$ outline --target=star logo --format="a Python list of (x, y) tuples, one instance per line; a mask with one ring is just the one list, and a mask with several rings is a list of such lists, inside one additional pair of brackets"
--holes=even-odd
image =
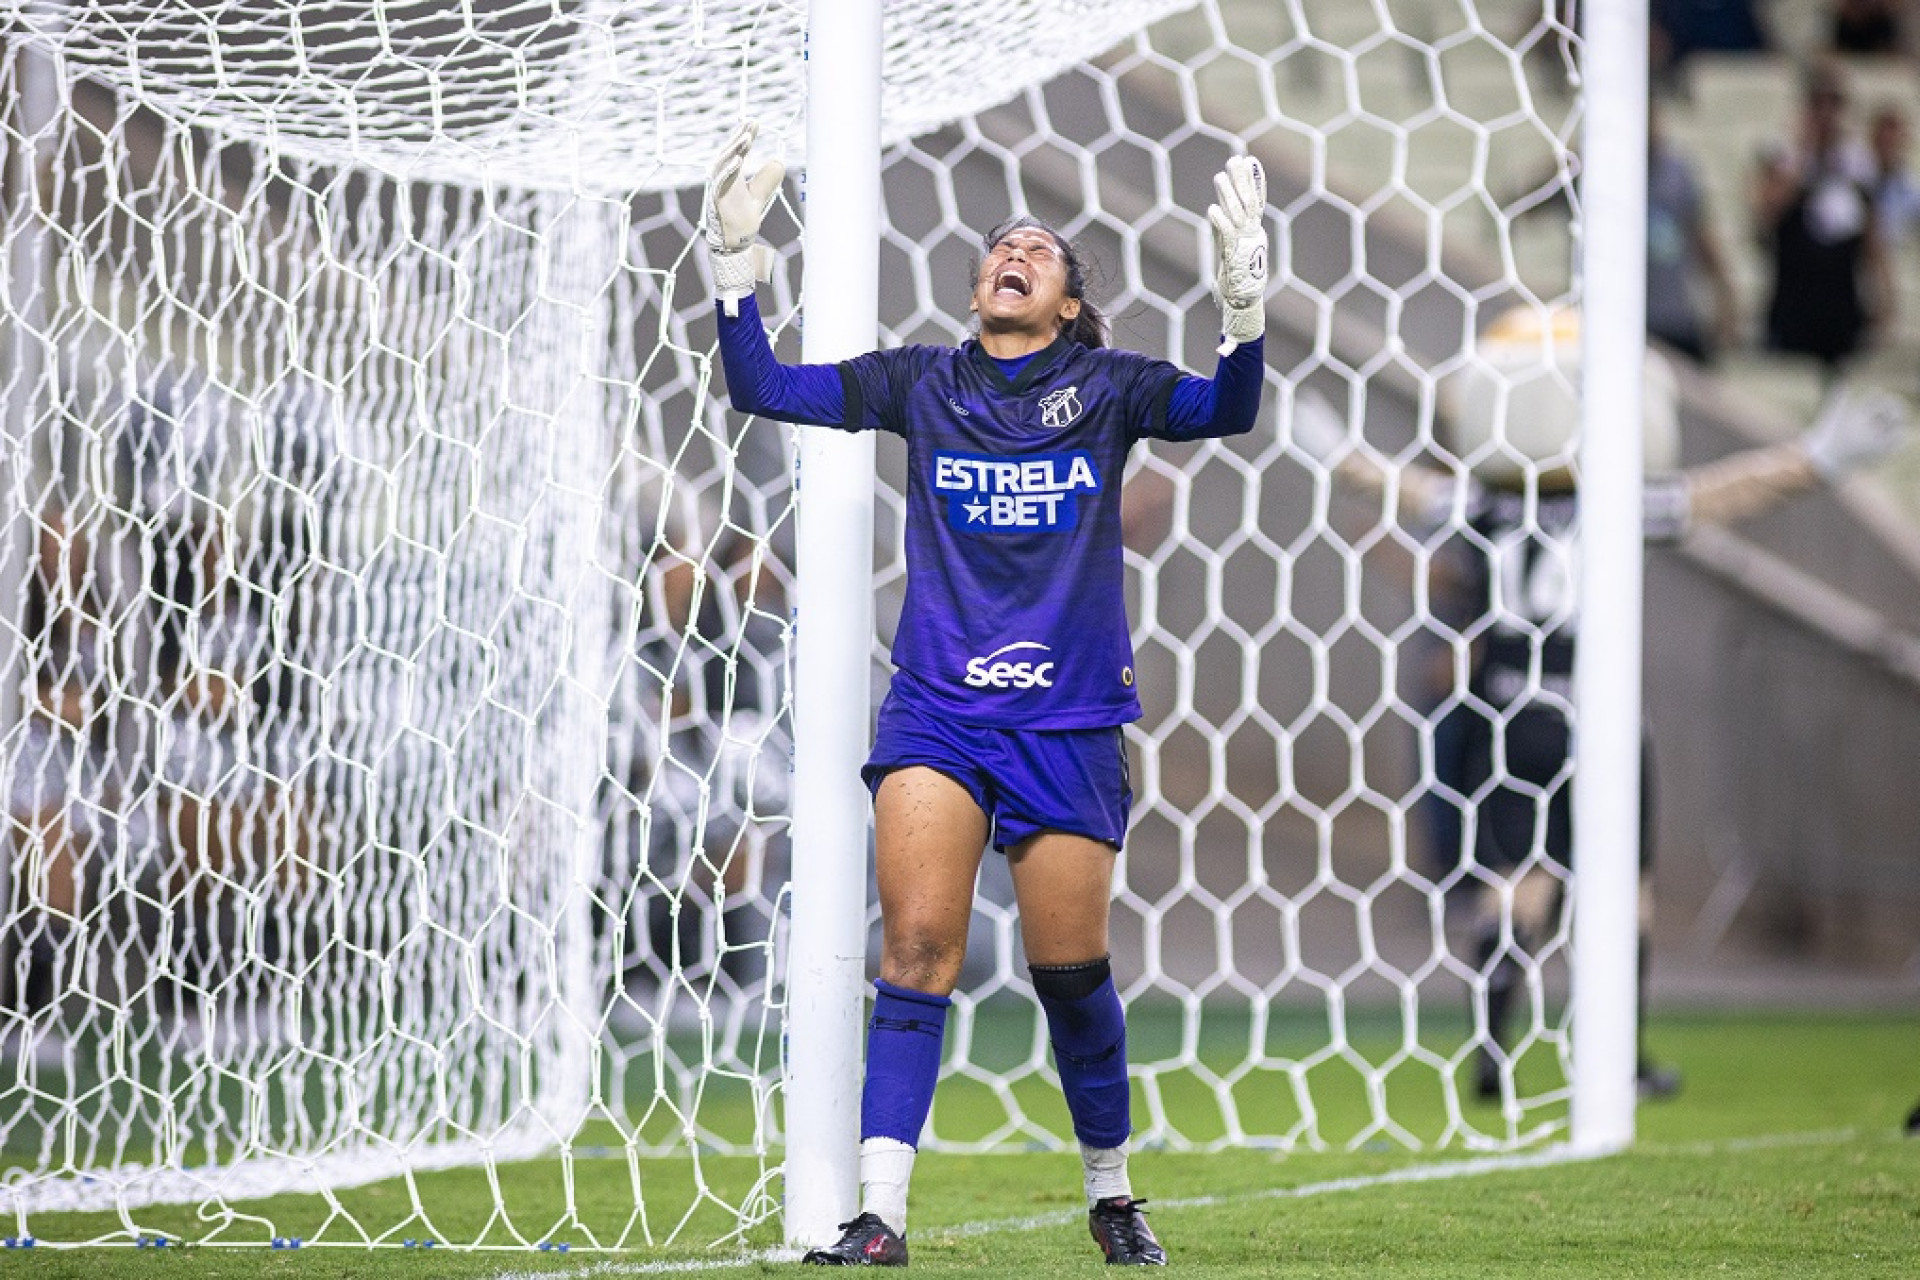
[(963, 504), (963, 508), (968, 514), (969, 522), (977, 522), (983, 519), (989, 508), (986, 504), (977, 502)]

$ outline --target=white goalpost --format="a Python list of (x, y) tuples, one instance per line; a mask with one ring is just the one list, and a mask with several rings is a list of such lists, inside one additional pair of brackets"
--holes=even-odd
[[(799, 507), (794, 649), (794, 797), (791, 838), (808, 860), (791, 889), (793, 925), (788, 957), (786, 1240), (801, 1249), (828, 1244), (859, 1210), (857, 1149), (866, 980), (868, 800), (858, 778), (870, 740), (869, 664), (874, 622), (872, 592), (864, 574), (847, 571), (872, 559), (875, 443), (871, 434), (798, 431), (795, 489)], [(805, 259), (835, 262), (832, 272), (806, 272), (802, 301), (806, 324), (802, 357), (809, 363), (832, 363), (874, 350), (878, 339), (878, 257), (864, 248), (879, 241), (882, 12), (878, 0), (812, 7), (807, 36), (807, 163), (802, 182)]]
[(1586, 393), (1582, 403), (1581, 487), (1588, 517), (1581, 544), (1582, 659), (1576, 669), (1575, 706), (1579, 737), (1575, 800), (1577, 864), (1587, 871), (1574, 880), (1575, 942), (1572, 1001), (1576, 1016), (1570, 1141), (1584, 1152), (1608, 1152), (1628, 1146), (1633, 1137), (1638, 1008), (1641, 789), (1640, 773), (1644, 431), (1641, 372), (1645, 357), (1648, 12), (1641, 2), (1593, 5), (1586, 17), (1588, 109), (1583, 187)]
[[(473, 4), (0, 0), (0, 427), (0, 1214), (11, 1237), (63, 1243), (637, 1249), (720, 1241), (812, 1245), (853, 1214), (864, 1008), (877, 945), (862, 764), (903, 594), (903, 458), (891, 440), (746, 420), (726, 404), (698, 221), (708, 159), (743, 117), (793, 174), (765, 229), (778, 260), (760, 304), (781, 359), (832, 362), (879, 346), (964, 340), (966, 279), (984, 229), (1021, 210), (1058, 224), (1092, 255), (1117, 344), (1211, 372), (1209, 182), (1232, 153), (1261, 157), (1275, 231), (1264, 410), (1248, 438), (1136, 450), (1125, 477), (1126, 580), (1145, 718), (1126, 730), (1136, 801), (1114, 901), (1114, 974), (1129, 1008), (1137, 1147), (1610, 1152), (1633, 1140), (1639, 747), (1640, 388), (1645, 5), (1597, 1), (1573, 31), (1555, 0), (888, 0), (474, 0)], [(978, 1152), (1072, 1147), (1002, 865), (988, 857), (925, 1150)], [(1515, 445), (1539, 387), (1572, 390), (1583, 366), (1577, 529), (1538, 514), (1570, 472)], [(1515, 746), (1543, 706), (1572, 734), (1577, 758), (1536, 775)], [(1478, 664), (1494, 641), (1529, 655), (1518, 695), (1491, 692)], [(1525, 848), (1489, 853), (1495, 806), (1527, 815)], [(1478, 443), (1455, 429), (1475, 379), (1492, 418)], [(1548, 666), (1577, 616), (1581, 646), (1570, 690)], [(1577, 561), (1578, 602), (1537, 597)], [(1521, 515), (1501, 534), (1480, 520), (1490, 495)], [(1579, 354), (1551, 335), (1579, 307)], [(1554, 844), (1569, 806), (1577, 855)]]

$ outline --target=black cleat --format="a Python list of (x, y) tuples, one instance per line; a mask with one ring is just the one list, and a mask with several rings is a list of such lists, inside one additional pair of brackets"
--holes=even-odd
[(906, 1242), (873, 1213), (863, 1212), (850, 1222), (838, 1224), (844, 1235), (833, 1245), (808, 1251), (802, 1258), (803, 1264), (827, 1266), (881, 1266), (904, 1267), (909, 1263)]
[(1145, 1219), (1144, 1206), (1146, 1201), (1121, 1196), (1098, 1200), (1089, 1213), (1090, 1232), (1101, 1248), (1109, 1265), (1166, 1266), (1167, 1256)]
[(1488, 1052), (1482, 1050), (1476, 1055), (1475, 1066), (1474, 1092), (1479, 1099), (1488, 1101), (1499, 1100), (1502, 1096), (1502, 1082), (1499, 1062)]
[(1908, 1135), (1920, 1136), (1920, 1104), (1917, 1104), (1913, 1110), (1908, 1116), (1905, 1123), (1905, 1131)]
[(1643, 1062), (1636, 1067), (1636, 1089), (1639, 1099), (1657, 1101), (1672, 1098), (1680, 1092), (1682, 1081), (1680, 1072), (1675, 1068)]

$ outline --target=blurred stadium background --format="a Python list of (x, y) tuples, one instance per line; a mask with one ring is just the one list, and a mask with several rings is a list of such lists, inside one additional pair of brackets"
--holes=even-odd
[[(1194, 270), (1196, 231), (1157, 199), (1149, 149), (1114, 144), (1111, 94), (1118, 88), (1129, 128), (1162, 144), (1175, 200), (1198, 211), (1225, 145), (1184, 125), (1191, 88), (1209, 125), (1239, 133), (1266, 164), (1294, 275), (1272, 302), (1268, 361), (1278, 377), (1343, 398), (1364, 383), (1366, 440), (1389, 455), (1412, 449), (1443, 369), (1474, 321), (1521, 294), (1551, 301), (1572, 288), (1573, 228), (1550, 140), (1578, 134), (1557, 5), (1482, 0), (1476, 34), (1454, 0), (1221, 0), (1205, 9), (1270, 65), (1212, 60), (1182, 77), (1119, 48), (1029, 94), (890, 150), (880, 319), (888, 341), (953, 341), (952, 308), (976, 231), (1020, 201), (1073, 227), (1120, 282), (1117, 340), (1205, 367), (1213, 336)], [(1649, 551), (1646, 704), (1656, 754), (1658, 867), (1652, 994), (1656, 1004), (1920, 1005), (1920, 447), (1746, 524)], [(1441, 642), (1417, 617), (1418, 560), (1364, 496), (1336, 493), (1322, 516), (1325, 477), (1282, 449), (1273, 395), (1259, 432), (1231, 454), (1147, 456), (1134, 474), (1130, 588), (1165, 620), (1140, 649), (1155, 800), (1138, 813), (1115, 960), (1136, 973), (1151, 954), (1174, 986), (1203, 990), (1221, 977), (1217, 901), (1243, 876), (1249, 820), (1218, 796), (1219, 776), (1253, 796), (1281, 787), (1271, 740), (1229, 725), (1241, 698), (1240, 654), (1182, 638), (1216, 607), (1213, 552), (1244, 514), (1292, 557), (1287, 583), (1299, 633), (1275, 636), (1258, 663), (1259, 702), (1279, 723), (1301, 722), (1283, 779), (1302, 801), (1265, 820), (1256, 842), (1278, 894), (1297, 895), (1301, 945), (1315, 972), (1286, 998), (1386, 1001), (1436, 943), (1429, 895), (1392, 879), (1401, 860), (1427, 871), (1445, 861), (1410, 815), (1422, 764), (1410, 710), (1433, 698), (1419, 665)], [(790, 521), (783, 436), (728, 423), (703, 381), (713, 330), (692, 239), (697, 191), (637, 197), (619, 322), (659, 348), (610, 371), (607, 406), (630, 417), (630, 446), (710, 489), (619, 460), (616, 604), (631, 648), (613, 697), (633, 728), (600, 780), (609, 851), (594, 928), (633, 930), (610, 962), (629, 996), (600, 1025), (618, 1079), (652, 1068), (646, 1037), (720, 1013), (720, 1050), (669, 1069), (690, 1090), (708, 1061), (745, 1075), (773, 1061), (752, 997), (764, 991), (785, 872), (781, 661)], [(194, 388), (146, 369), (132, 410), (169, 423), (127, 432), (154, 455), (101, 459), (84, 431), (51, 431), (9, 464), (32, 519), (6, 518), (45, 580), (74, 546), (96, 547), (70, 568), (127, 607), (109, 621), (144, 667), (212, 574), (176, 588), (150, 577), (156, 553), (187, 579), (225, 556), (266, 597), (299, 598), (322, 620), (379, 595), (417, 631), (431, 671), (451, 676), (489, 658), (423, 619), (437, 589), (434, 517), (406, 548), (323, 531), (357, 583), (299, 578), (306, 551), (277, 521), (275, 473), (364, 515), (387, 491), (328, 480), (296, 427), (211, 463), (252, 521), (243, 551), (189, 510), (153, 517), (193, 489)], [(1765, 271), (1746, 203), (1758, 150), (1791, 134), (1801, 66), (1824, 51), (1818, 5), (1775, 0), (1772, 51), (1691, 55), (1661, 88), (1666, 132), (1697, 164), (1741, 300), (1743, 343), (1711, 367), (1682, 366), (1683, 446), (1689, 464), (1797, 433), (1822, 398), (1819, 371), (1757, 349)], [(409, 758), (474, 709), (426, 695), (418, 734), (386, 740), (398, 676), (339, 629), (340, 649), (281, 654), (248, 693), (311, 728), (323, 704), (379, 767), (244, 804), (263, 862), (213, 868), (214, 895), (287, 874), (284, 863), (349, 831), (372, 831), (377, 847), (458, 850), (429, 791), (460, 784)], [(58, 1127), (39, 1115), (30, 1023), (77, 892), (46, 851), (84, 825), (150, 824), (114, 840), (167, 844), (152, 823), (222, 835), (193, 805), (211, 786), (190, 749), (174, 781), (187, 809), (15, 803), (14, 900), (6, 952), (13, 1168)], [(226, 245), (132, 234), (156, 206), (80, 183), (58, 194), (76, 237), (147, 272), (166, 249), (191, 266), (223, 263)], [(110, 133), (157, 193), (178, 182), (177, 135), (106, 87), (74, 86), (76, 173)], [(404, 501), (467, 453), (437, 440), (395, 446), (367, 423), (406, 399), (407, 361), (395, 358), (334, 448), (384, 450)], [(76, 657), (51, 684), (121, 707), (107, 756), (151, 754), (175, 690), (124, 686)], [(1920, 394), (1920, 242), (1899, 245), (1897, 327), (1849, 376)], [(143, 964), (220, 973), (220, 955), (170, 956), (154, 911), (92, 959), (151, 1001), (192, 1000), (141, 980)], [(900, 599), (900, 458), (883, 450), (875, 683)], [(343, 197), (357, 224), (289, 229), (377, 257), (381, 221), (403, 218), (392, 186), (372, 183)], [(1894, 102), (1920, 120), (1920, 69), (1906, 56), (1848, 61), (1861, 111)], [(521, 288), (538, 273), (515, 235), (475, 230), (458, 200), (411, 215), (486, 243), (485, 267)], [(1005, 986), (1010, 895), (989, 861), (972, 978)], [(298, 947), (267, 915), (198, 945), (230, 948), (264, 984)], [(1236, 980), (1280, 985), (1285, 957), (1245, 912), (1225, 952)], [(1251, 631), (1271, 607), (1274, 571), (1230, 563), (1219, 610)], [(99, 481), (94, 497), (152, 504), (110, 555), (99, 509), (67, 526), (61, 508)], [(367, 911), (409, 946), (397, 879), (298, 906)], [(120, 339), (76, 330), (68, 351), (96, 399), (67, 420), (85, 421), (124, 388), (89, 364)], [(1309, 634), (1329, 634), (1331, 707), (1397, 711), (1362, 721), (1308, 712)], [(401, 268), (428, 284), (415, 318), (430, 325), (459, 294), (430, 251)], [(1152, 37), (1170, 63), (1207, 49), (1214, 33), (1176, 16)], [(260, 193), (238, 152), (210, 149), (202, 181)], [(498, 530), (450, 539), (461, 572), (509, 554)], [(799, 266), (791, 221), (774, 229), (786, 257), (767, 314), (791, 309)], [(298, 424), (315, 392), (290, 378), (257, 413)], [(534, 646), (512, 674), (537, 686), (544, 624), (536, 609), (513, 623)], [(20, 708), (41, 691), (13, 688), (5, 762), (24, 778)], [(578, 528), (533, 498), (520, 512), (558, 547)], [(571, 235), (565, 219), (530, 197), (501, 216)], [(402, 1100), (435, 1046), (409, 1044), (392, 1086)], [(1266, 120), (1254, 82), (1267, 74), (1288, 123)], [(539, 435), (521, 421), (493, 441), (508, 453)], [(182, 880), (215, 854), (167, 852)], [(205, 636), (258, 657), (261, 635)], [(518, 501), (510, 458), (486, 482)], [(1486, 202), (1454, 198), (1477, 171)], [(28, 373), (16, 363), (6, 382), (10, 406)], [(39, 645), (29, 609), (13, 634)], [(1458, 973), (1431, 984), (1454, 1004)], [(320, 165), (286, 177), (324, 186)]]

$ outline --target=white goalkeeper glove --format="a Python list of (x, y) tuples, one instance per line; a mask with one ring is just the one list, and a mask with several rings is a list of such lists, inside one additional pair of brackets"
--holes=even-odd
[(1266, 199), (1264, 173), (1257, 158), (1236, 155), (1214, 181), (1219, 201), (1208, 208), (1216, 249), (1215, 297), (1223, 312), (1221, 355), (1230, 354), (1239, 344), (1261, 337), (1265, 326), (1265, 290), (1268, 278), (1268, 240), (1263, 221)]
[(1909, 437), (1908, 409), (1900, 397), (1882, 390), (1850, 391), (1841, 390), (1831, 397), (1812, 426), (1802, 436), (1799, 442), (1813, 468), (1828, 482), (1836, 481), (1854, 469), (1878, 462), (1897, 450)]
[(752, 295), (757, 283), (770, 278), (774, 257), (771, 248), (758, 240), (761, 223), (778, 194), (786, 170), (779, 160), (767, 160), (748, 173), (751, 147), (757, 132), (757, 123), (749, 119), (736, 128), (711, 167), (702, 214), (702, 227), (709, 249), (717, 296), (729, 316), (738, 316), (738, 300)]

